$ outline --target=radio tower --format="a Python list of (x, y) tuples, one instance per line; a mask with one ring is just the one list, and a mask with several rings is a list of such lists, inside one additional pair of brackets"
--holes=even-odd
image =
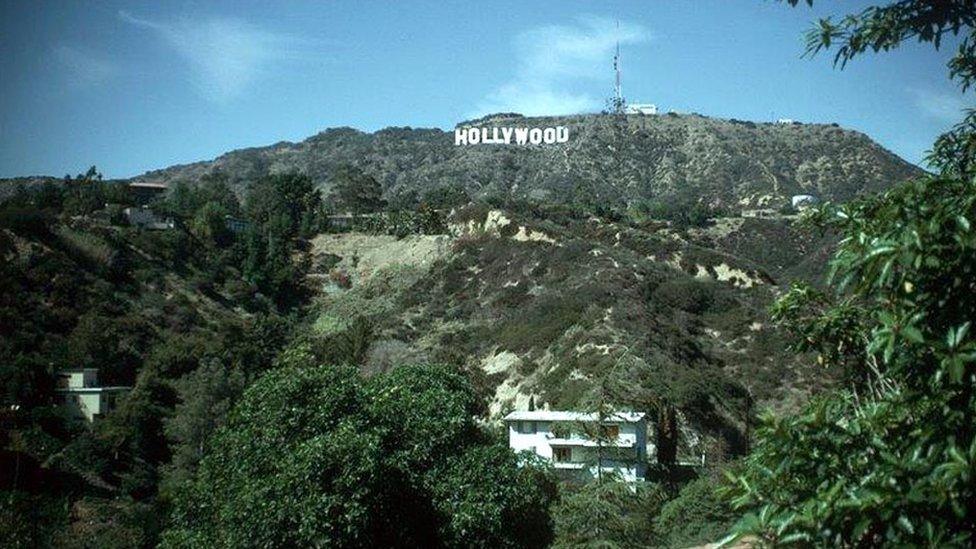
[(615, 75), (614, 96), (612, 100), (612, 109), (614, 113), (621, 114), (624, 110), (624, 99), (622, 95), (621, 82), (620, 57), (619, 34), (619, 19), (616, 23), (618, 38), (616, 42), (616, 50), (613, 60), (613, 64)]

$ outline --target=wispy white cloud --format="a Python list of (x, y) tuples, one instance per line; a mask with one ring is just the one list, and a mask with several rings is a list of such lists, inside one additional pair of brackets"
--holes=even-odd
[(120, 19), (137, 27), (147, 29), (157, 34), (189, 64), (194, 84), (203, 96), (215, 102), (224, 102), (238, 97), (262, 76), (268, 74), (271, 68), (282, 62), (300, 60), (311, 54), (311, 42), (286, 34), (270, 32), (239, 19), (211, 17), (199, 18), (186, 18), (171, 22), (154, 21), (134, 16), (127, 12), (119, 11)]
[(606, 91), (610, 91), (611, 60), (617, 41), (622, 45), (644, 42), (650, 38), (650, 33), (643, 26), (621, 22), (618, 28), (613, 20), (596, 17), (579, 18), (576, 25), (558, 25), (539, 27), (520, 34), (515, 41), (517, 59), (516, 72), (511, 79), (488, 94), (478, 105), (472, 115), (477, 116), (497, 112), (517, 112), (527, 115), (552, 115), (573, 113), (602, 108), (604, 99), (585, 93), (571, 93), (567, 88), (581, 82), (603, 79), (608, 82)]
[(908, 91), (911, 96), (916, 107), (929, 116), (944, 122), (953, 123), (961, 120), (964, 116), (963, 111), (968, 108), (976, 108), (976, 104), (970, 96), (968, 102), (961, 92), (952, 93), (925, 88), (909, 88)]
[(71, 85), (81, 87), (89, 87), (101, 85), (111, 78), (117, 71), (116, 66), (107, 59), (99, 54), (73, 46), (59, 45), (52, 50), (51, 55), (54, 61), (63, 72)]

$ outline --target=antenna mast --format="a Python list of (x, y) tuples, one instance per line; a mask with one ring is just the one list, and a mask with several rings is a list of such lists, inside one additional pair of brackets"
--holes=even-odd
[(613, 61), (615, 76), (614, 96), (613, 105), (614, 112), (619, 113), (623, 111), (624, 100), (622, 95), (621, 82), (620, 57), (619, 34), (619, 19), (616, 23), (617, 34), (616, 49)]

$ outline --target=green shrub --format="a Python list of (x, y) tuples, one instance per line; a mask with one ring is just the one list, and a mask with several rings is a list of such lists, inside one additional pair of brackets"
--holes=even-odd
[(554, 340), (579, 321), (589, 304), (578, 296), (572, 294), (566, 295), (546, 294), (527, 303), (510, 318), (505, 321), (499, 329), (496, 338), (503, 347), (515, 351), (523, 350), (536, 346), (542, 346)]
[(685, 547), (719, 541), (726, 535), (738, 516), (716, 491), (721, 482), (717, 479), (705, 476), (691, 482), (682, 489), (676, 498), (664, 504), (654, 522), (654, 529), (667, 547)]

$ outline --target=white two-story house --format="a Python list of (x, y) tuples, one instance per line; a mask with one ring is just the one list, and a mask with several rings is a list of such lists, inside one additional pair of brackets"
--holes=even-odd
[(60, 397), (63, 404), (71, 414), (79, 418), (83, 418), (90, 422), (101, 417), (106, 413), (114, 409), (120, 398), (132, 388), (117, 386), (109, 387), (98, 386), (97, 369), (91, 368), (64, 369), (57, 373), (57, 382), (55, 391)]
[(645, 478), (647, 459), (647, 426), (644, 412), (615, 412), (599, 421), (597, 414), (563, 411), (540, 411), (514, 411), (504, 418), (508, 431), (510, 448), (516, 451), (529, 451), (552, 461), (553, 467), (572, 476), (598, 476), (601, 472), (618, 474), (623, 481), (634, 482)]

